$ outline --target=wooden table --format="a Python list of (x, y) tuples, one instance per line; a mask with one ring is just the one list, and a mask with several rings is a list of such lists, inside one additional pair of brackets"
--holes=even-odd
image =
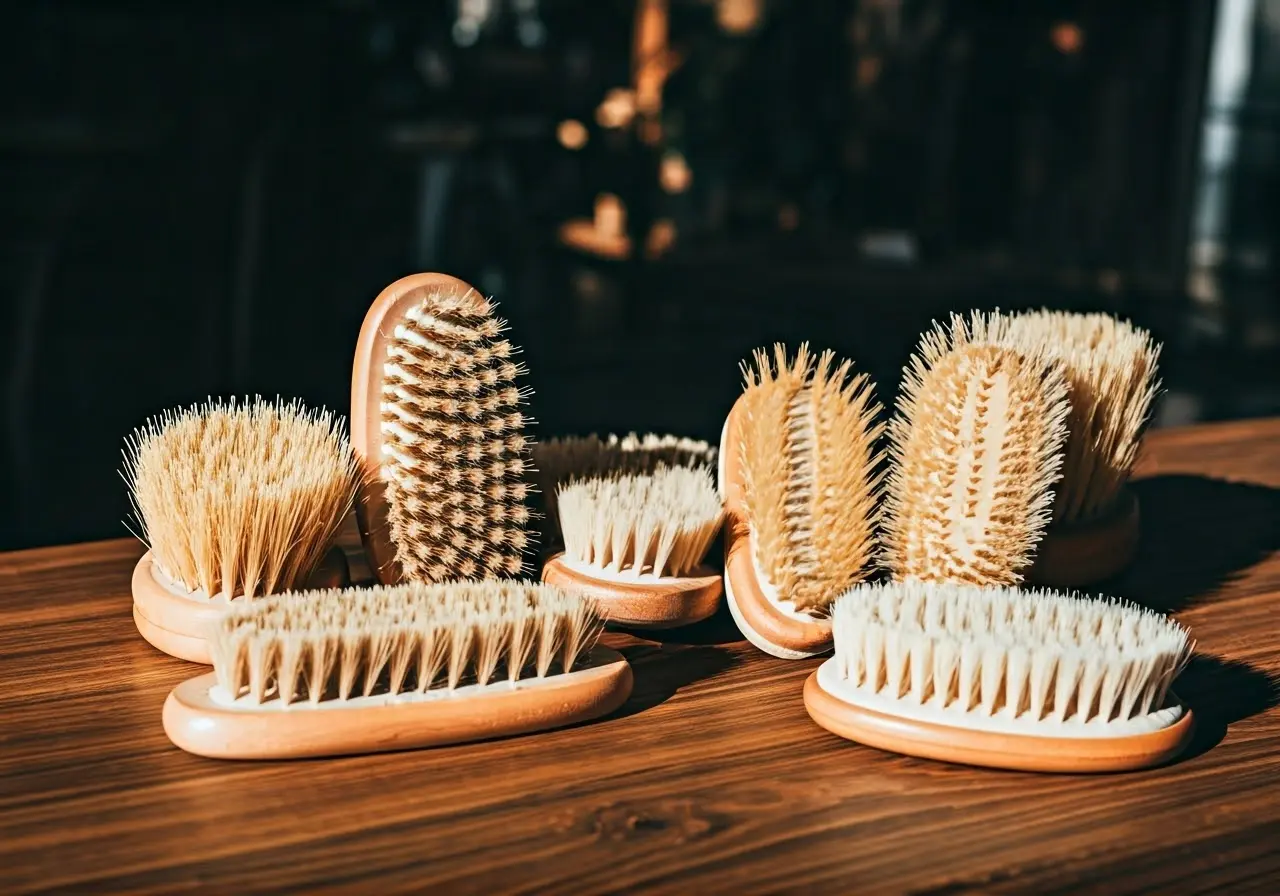
[(0, 554), (0, 893), (51, 887), (143, 891), (271, 889), (381, 891), (588, 893), (625, 890), (688, 892), (1046, 892), (1095, 888), (1111, 892), (1280, 892), (1280, 709), (1276, 709), (1280, 649), (1280, 419), (1153, 432), (1138, 484), (1145, 526), (1137, 565), (1110, 591), (1170, 610), (1190, 626), (1202, 652), (1179, 686), (1202, 720), (1199, 738), (1185, 758), (1159, 770), (1110, 777), (1061, 777), (979, 770), (883, 754), (829, 736), (807, 719), (800, 686), (817, 661), (783, 662), (753, 651), (722, 617), (661, 643), (610, 634), (636, 667), (636, 692), (624, 709), (600, 723), (494, 743), (361, 758), (257, 764), (202, 760), (171, 747), (159, 727), (162, 701), (171, 687), (200, 669), (159, 654), (136, 636), (130, 614), (129, 576), (140, 546), (121, 541)]

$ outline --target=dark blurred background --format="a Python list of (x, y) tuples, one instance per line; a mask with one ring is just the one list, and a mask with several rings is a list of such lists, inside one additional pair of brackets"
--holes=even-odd
[(873, 375), (887, 404), (918, 332), (953, 309), (1044, 306), (1115, 311), (1151, 329), (1165, 344), (1157, 425), (1280, 414), (1280, 0), (989, 3), (957, 0), (476, 0), (126, 3), (43, 0), (0, 12), (0, 279), (4, 374), (0, 549), (121, 535), (127, 495), (117, 474), (123, 437), (149, 415), (213, 395), (277, 393), (346, 411), (354, 340), (367, 305), (389, 281), (418, 270), (448, 271), (495, 295), (526, 353), (540, 434), (656, 430), (714, 439), (740, 384), (737, 363), (758, 345), (806, 339), (844, 353)]

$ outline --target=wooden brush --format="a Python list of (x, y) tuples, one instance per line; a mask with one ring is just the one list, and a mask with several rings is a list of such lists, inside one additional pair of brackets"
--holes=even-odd
[(1059, 368), (1001, 347), (971, 342), (963, 322), (954, 321), (950, 329), (938, 327), (923, 338), (920, 349), (905, 370), (894, 419), (890, 422), (890, 457), (882, 562), (895, 578), (1012, 586), (1021, 581), (1050, 517), (1054, 496), (1052, 488), (1060, 475), (1068, 404), (1066, 382)]
[(591, 601), (553, 587), (524, 582), (489, 580), (295, 593), (253, 603), (228, 613), (210, 639), (214, 671), (179, 684), (165, 700), (163, 726), (172, 743), (189, 752), (219, 759), (278, 759), (401, 750), (514, 735), (584, 721), (612, 712), (626, 700), (632, 688), (631, 668), (619, 653), (595, 644), (603, 623)]
[(756, 647), (782, 659), (815, 655), (831, 647), (830, 622), (824, 615), (830, 600), (867, 576), (875, 550), (874, 534), (881, 479), (875, 445), (884, 428), (876, 421), (881, 411), (866, 375), (853, 376), (851, 363), (826, 352), (815, 358), (806, 344), (789, 360), (784, 346), (776, 345), (772, 356), (762, 350), (755, 352), (754, 366), (744, 365), (745, 388), (726, 420), (719, 453), (721, 490), (726, 504), (725, 596), (738, 627)]
[(357, 510), (364, 546), (378, 583), (516, 577), (525, 570), (523, 552), (530, 543), (530, 438), (524, 433), (527, 420), (520, 408), (528, 396), (515, 382), (526, 371), (515, 359), (518, 350), (502, 336), (506, 324), (494, 315), (494, 305), (462, 281), (442, 274), (425, 273), (402, 278), (382, 291), (367, 314), (357, 344), (352, 387), (352, 443), (364, 473)]
[(1191, 654), (1187, 631), (1167, 617), (1110, 599), (1086, 599), (1053, 591), (913, 581), (859, 586), (837, 600), (832, 610), (835, 652), (806, 682), (803, 699), (813, 720), (835, 734), (880, 749), (939, 760), (1000, 768), (1053, 772), (1103, 772), (1144, 768), (1173, 758), (1187, 745), (1193, 730), (1193, 715), (1169, 689)]
[(705, 619), (717, 610), (722, 592), (721, 575), (701, 563), (721, 526), (723, 510), (713, 474), (706, 468), (661, 465), (651, 473), (607, 475), (575, 479), (559, 486), (557, 506), (565, 551), (547, 560), (542, 573), (543, 581), (593, 596), (611, 622), (637, 628), (672, 628)]
[(135, 623), (145, 639), (164, 652), (194, 662), (209, 663), (204, 631), (232, 605), (303, 585), (345, 585), (348, 571), (343, 553), (331, 545), (351, 505), (356, 485), (354, 456), (342, 432), (342, 420), (325, 411), (311, 412), (298, 402), (256, 400), (211, 402), (163, 414), (146, 422), (126, 442), (123, 474), (130, 492), (139, 538), (149, 547), (135, 568), (132, 581)]

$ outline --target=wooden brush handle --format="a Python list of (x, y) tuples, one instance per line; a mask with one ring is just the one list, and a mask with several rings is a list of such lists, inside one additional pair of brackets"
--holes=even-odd
[(707, 567), (699, 566), (691, 575), (648, 582), (624, 582), (594, 577), (570, 566), (561, 552), (545, 562), (541, 577), (543, 582), (595, 598), (609, 622), (633, 628), (666, 629), (691, 624), (711, 616), (718, 609), (723, 589), (722, 576)]
[(727, 419), (722, 434), (719, 455), (720, 485), (726, 512), (724, 527), (726, 595), (733, 616), (745, 636), (758, 648), (779, 658), (794, 659), (812, 656), (830, 649), (832, 642), (830, 621), (826, 619), (799, 620), (784, 614), (767, 598), (756, 575), (750, 542), (750, 530), (744, 510), (741, 462), (738, 449), (738, 418), (742, 399), (738, 398)]
[(476, 292), (470, 285), (454, 277), (438, 273), (419, 273), (402, 278), (389, 285), (378, 295), (366, 315), (358, 339), (353, 366), (350, 426), (352, 447), (361, 465), (361, 482), (356, 502), (357, 519), (365, 552), (377, 584), (397, 584), (404, 574), (395, 559), (396, 550), (390, 536), (385, 486), (381, 476), (382, 457), (381, 414), (383, 370), (388, 344), (407, 311), (433, 291)]
[(1137, 497), (1132, 490), (1124, 487), (1119, 494), (1115, 509), (1102, 519), (1085, 524), (1049, 525), (1037, 549), (1036, 557), (1027, 576), (1028, 583), (1059, 589), (1081, 588), (1098, 583), (1122, 572), (1131, 562), (1136, 552), (1140, 533), (1140, 515)]
[(597, 646), (584, 668), (512, 689), (498, 684), (491, 692), (467, 697), (445, 695), (429, 700), (409, 700), (383, 705), (311, 707), (300, 703), (285, 709), (237, 709), (218, 704), (209, 694), (217, 679), (212, 672), (181, 683), (168, 695), (162, 712), (165, 733), (177, 747), (200, 756), (228, 759), (278, 759), (357, 754), (421, 748), (509, 736), (578, 723), (607, 714), (623, 704), (632, 691), (633, 677), (629, 664), (617, 651)]

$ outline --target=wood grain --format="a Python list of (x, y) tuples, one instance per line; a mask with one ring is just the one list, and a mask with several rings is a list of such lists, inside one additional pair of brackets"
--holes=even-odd
[(126, 540), (0, 555), (0, 892), (66, 889), (140, 892), (301, 890), (305, 892), (423, 890), (445, 893), (780, 892), (1046, 893), (1071, 891), (1275, 893), (1280, 881), (1280, 555), (1280, 419), (1156, 432), (1151, 437), (1138, 484), (1144, 527), (1134, 567), (1105, 590), (1175, 611), (1190, 626), (1202, 652), (1178, 687), (1204, 723), (1185, 757), (1159, 769), (1116, 776), (1070, 777), (979, 770), (885, 754), (833, 737), (809, 721), (800, 697), (804, 680), (821, 660), (778, 661), (740, 642), (723, 614), (659, 642), (610, 633), (605, 639), (631, 659), (637, 680), (631, 701), (603, 722), (492, 743), (343, 759), (249, 764), (200, 759), (170, 746), (160, 727), (160, 710), (170, 688), (203, 669), (157, 653), (137, 636), (130, 615), (129, 575), (143, 549)]

